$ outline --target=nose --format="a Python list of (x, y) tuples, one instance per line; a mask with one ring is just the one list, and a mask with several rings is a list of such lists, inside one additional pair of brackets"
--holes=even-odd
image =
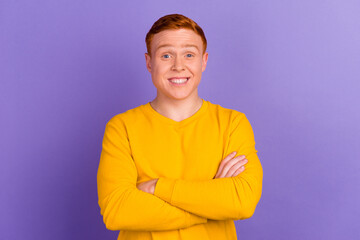
[(174, 60), (172, 68), (172, 70), (176, 71), (180, 71), (184, 70), (184, 66), (183, 61), (181, 58), (182, 57), (175, 57)]

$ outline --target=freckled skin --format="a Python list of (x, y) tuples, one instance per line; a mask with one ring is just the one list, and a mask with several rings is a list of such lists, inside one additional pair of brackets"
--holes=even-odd
[[(198, 90), (198, 86), (200, 82), (202, 73), (206, 67), (208, 56), (207, 52), (203, 53), (203, 43), (201, 37), (193, 31), (188, 29), (179, 29), (177, 30), (166, 30), (154, 35), (151, 45), (151, 56), (146, 53), (145, 56), (147, 69), (151, 74), (153, 83), (157, 90), (157, 96), (154, 102), (171, 102), (184, 100), (188, 102), (199, 102)], [(175, 86), (170, 83), (168, 79), (174, 77), (190, 77), (190, 79), (185, 86)], [(159, 46), (168, 45), (164, 47)]]

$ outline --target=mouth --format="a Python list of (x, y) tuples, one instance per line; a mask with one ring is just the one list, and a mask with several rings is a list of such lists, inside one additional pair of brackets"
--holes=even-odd
[(170, 78), (168, 79), (171, 84), (176, 86), (180, 86), (187, 85), (185, 84), (189, 81), (190, 77), (172, 77), (174, 78)]

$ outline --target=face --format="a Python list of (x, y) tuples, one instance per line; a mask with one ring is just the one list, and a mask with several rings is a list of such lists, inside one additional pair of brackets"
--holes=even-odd
[(162, 31), (154, 35), (151, 44), (151, 56), (147, 53), (145, 54), (147, 69), (151, 74), (153, 83), (157, 89), (157, 97), (166, 100), (179, 100), (189, 98), (198, 98), (198, 93), (197, 89), (200, 82), (202, 73), (206, 67), (208, 57), (208, 53), (203, 53), (203, 43), (201, 37), (193, 31), (188, 29), (179, 29), (177, 30), (168, 30)]

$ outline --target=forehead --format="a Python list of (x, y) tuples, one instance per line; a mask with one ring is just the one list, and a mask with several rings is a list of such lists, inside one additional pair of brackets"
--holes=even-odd
[(178, 29), (174, 30), (165, 30), (158, 33), (154, 35), (152, 40), (151, 47), (154, 51), (156, 51), (163, 46), (165, 47), (182, 48), (193, 46), (195, 46), (200, 50), (198, 51), (202, 51), (203, 45), (201, 37), (193, 31), (189, 29)]

